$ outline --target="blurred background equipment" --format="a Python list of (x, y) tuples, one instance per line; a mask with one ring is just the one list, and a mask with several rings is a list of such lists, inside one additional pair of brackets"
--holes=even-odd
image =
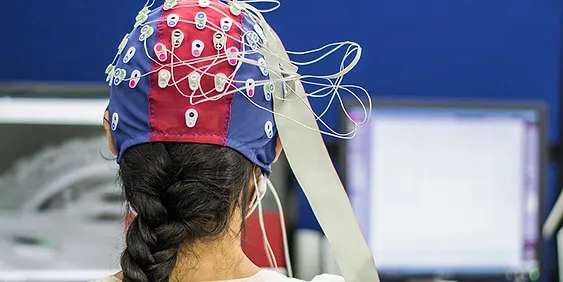
[[(345, 178), (350, 197), (360, 224), (374, 254), (380, 273), (384, 277), (401, 277), (418, 276), (454, 278), (471, 277), (475, 280), (524, 275), (532, 280), (539, 278), (542, 247), (540, 231), (543, 218), (546, 162), (545, 129), (545, 109), (527, 104), (499, 103), (466, 103), (396, 102), (376, 101), (370, 124), (353, 139), (344, 143)], [(350, 116), (363, 118), (363, 108), (351, 107)]]
[[(100, 126), (106, 100), (36, 99), (2, 98), (0, 102), (0, 128), (2, 135), (0, 146), (4, 148), (0, 162), (0, 281), (26, 281), (40, 277), (52, 281), (81, 278), (90, 280), (100, 273), (118, 269), (117, 259), (122, 247), (123, 198), (116, 184), (117, 167), (114, 161), (106, 158), (111, 156), (107, 147), (107, 140)], [(69, 270), (75, 275), (62, 274)]]

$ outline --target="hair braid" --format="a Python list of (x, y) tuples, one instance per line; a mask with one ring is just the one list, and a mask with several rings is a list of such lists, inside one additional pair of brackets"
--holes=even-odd
[[(130, 204), (137, 213), (129, 228), (126, 238), (127, 247), (122, 256), (121, 262), (124, 275), (123, 282), (135, 282), (139, 281), (154, 282), (169, 281), (169, 277), (176, 263), (178, 252), (187, 235), (183, 224), (174, 220), (159, 197), (169, 189), (168, 185), (174, 181), (174, 171), (173, 162), (163, 144), (155, 144), (154, 146), (158, 153), (146, 155), (148, 163), (154, 164), (154, 169), (145, 173), (135, 173), (137, 178), (137, 187), (124, 187), (126, 196)], [(125, 167), (120, 172), (122, 179), (126, 178), (125, 172), (129, 163), (126, 162)], [(138, 165), (133, 164), (135, 170)]]
[(153, 143), (136, 146), (127, 150), (123, 156), (119, 173), (127, 202), (137, 213), (128, 230), (126, 237), (126, 248), (121, 257), (121, 262), (123, 273), (123, 282), (168, 282), (176, 264), (180, 248), (197, 240), (211, 239), (221, 235), (228, 229), (231, 218), (237, 207), (241, 207), (245, 212), (247, 204), (247, 189), (253, 169), (252, 163), (232, 149), (211, 145), (180, 143)]

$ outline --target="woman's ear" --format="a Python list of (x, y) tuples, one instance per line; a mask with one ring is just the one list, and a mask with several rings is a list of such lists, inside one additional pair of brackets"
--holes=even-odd
[(112, 153), (116, 156), (118, 155), (118, 152), (114, 144), (114, 140), (113, 135), (111, 130), (111, 126), (109, 120), (109, 112), (107, 109), (104, 114), (104, 122), (103, 122), (106, 135), (108, 142), (109, 147)]
[(274, 163), (278, 160), (283, 150), (283, 147), (280, 139), (278, 135), (277, 139), (276, 150), (276, 156), (273, 162)]

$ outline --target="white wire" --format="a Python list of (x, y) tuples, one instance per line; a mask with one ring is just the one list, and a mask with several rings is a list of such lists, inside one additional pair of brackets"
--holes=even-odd
[(258, 191), (255, 189), (252, 199), (253, 199), (253, 202), (248, 210), (246, 218), (250, 217), (254, 211), (255, 211), (258, 206), (258, 203), (263, 199), (266, 194), (267, 191), (265, 191), (260, 195)]
[(275, 4), (275, 6), (269, 9), (256, 9), (262, 13), (265, 13), (272, 12), (278, 9), (281, 5), (280, 1), (276, 0), (239, 0), (239, 2), (249, 3), (271, 3)]
[(267, 186), (271, 191), (273, 195), (277, 205), (280, 218), (284, 251), (285, 258), (288, 275), (291, 279), (293, 276), (293, 272), (291, 262), (291, 258), (289, 250), (285, 220), (283, 208), (278, 194), (275, 188), (268, 178), (266, 181)]
[[(258, 209), (259, 217), (259, 221), (262, 233), (265, 246), (265, 250), (268, 258), (269, 259), (270, 267), (276, 268), (277, 270), (277, 262), (275, 256), (268, 239), (264, 222), (263, 214), (263, 210), (261, 202), (260, 190), (257, 183), (255, 174), (253, 174), (255, 186), (255, 191), (257, 191)], [(265, 189), (264, 194), (266, 191)]]
[[(317, 119), (322, 124), (329, 129), (330, 132), (320, 131), (321, 133), (338, 138), (352, 138), (355, 134), (355, 130), (358, 124), (350, 118), (349, 118), (354, 124), (354, 129), (347, 133), (342, 134), (335, 131), (329, 126), (318, 116)], [(223, 97), (223, 96), (237, 92), (241, 92), (251, 103), (260, 108), (273, 114), (279, 115), (289, 119), (303, 126), (306, 126), (291, 118), (274, 112), (257, 104), (248, 97), (242, 93), (240, 87), (233, 90), (213, 97), (215, 99)], [(209, 101), (210, 98), (205, 94), (197, 96), (192, 95), (188, 96), (186, 95), (178, 88), (177, 83), (174, 84), (182, 95), (190, 98), (190, 103), (193, 105), (198, 104), (202, 102)], [(365, 108), (361, 101), (354, 92), (340, 85), (335, 85), (331, 83), (332, 87), (341, 88), (350, 93), (359, 101), (365, 113), (370, 113)], [(258, 81), (255, 86), (261, 86), (267, 82), (277, 82), (277, 80), (266, 80), (264, 81)], [(192, 99), (195, 97), (201, 97), (202, 95), (208, 99), (194, 103)], [(335, 93), (338, 97), (342, 107), (348, 118), (349, 116), (344, 107), (343, 101), (337, 93), (337, 90)], [(356, 87), (365, 92), (369, 100), (369, 95), (366, 90), (358, 86), (348, 86), (351, 87)], [(294, 78), (290, 77), (291, 78), (278, 79), (284, 82), (289, 81)], [(241, 81), (234, 81), (230, 78), (229, 83), (230, 85), (234, 82), (245, 83)], [(360, 123), (362, 124), (368, 120), (369, 114), (366, 114), (364, 121)], [(247, 63), (257, 65), (256, 61), (251, 60)], [(318, 131), (317, 128), (306, 127), (312, 130)], [(313, 83), (308, 83), (315, 85), (323, 85), (325, 84)], [(244, 57), (239, 59), (244, 61)], [(196, 71), (200, 69), (192, 68)], [(202, 74), (206, 74), (205, 70)], [(184, 79), (180, 79), (178, 83)], [(302, 98), (298, 98), (303, 102)], [(370, 102), (370, 109), (371, 107), (371, 100)], [(240, 63), (237, 68), (240, 67)], [(332, 102), (333, 97), (331, 99)]]
[[(166, 51), (171, 58), (169, 64), (163, 64), (151, 56), (147, 44), (147, 39), (144, 43), (145, 55), (160, 67), (141, 75), (139, 79), (160, 71), (166, 68), (170, 69), (171, 77), (167, 86), (174, 86), (181, 95), (189, 99), (191, 105), (195, 105), (205, 102), (217, 100), (228, 95), (242, 95), (249, 101), (257, 107), (272, 114), (286, 118), (295, 123), (322, 134), (342, 139), (349, 139), (354, 137), (357, 129), (369, 121), (372, 105), (369, 93), (366, 89), (355, 85), (341, 85), (344, 75), (356, 66), (361, 56), (362, 50), (361, 46), (354, 42), (348, 41), (332, 43), (319, 48), (307, 51), (285, 51), (291, 55), (297, 56), (322, 53), (314, 59), (309, 61), (292, 61), (287, 63), (296, 66), (305, 66), (315, 64), (342, 49), (347, 47), (337, 73), (322, 75), (300, 75), (296, 73), (281, 72), (273, 66), (266, 64), (266, 68), (270, 74), (270, 79), (255, 81), (255, 87), (263, 86), (268, 83), (281, 83), (287, 91), (296, 91), (288, 83), (298, 83), (319, 88), (301, 97), (295, 94), (293, 98), (278, 97), (276, 94), (276, 99), (302, 103), (308, 107), (315, 118), (326, 130), (321, 130), (317, 127), (310, 127), (303, 124), (291, 117), (278, 113), (258, 104), (245, 94), (245, 87), (239, 88), (238, 84), (245, 85), (246, 81), (236, 81), (236, 74), (243, 63), (259, 67), (261, 65), (255, 60), (250, 59), (245, 56), (259, 52), (251, 49), (249, 44), (245, 41), (248, 31), (242, 36), (242, 40), (225, 32), (213, 22), (207, 21), (206, 28), (222, 33), (242, 46), (242, 50), (233, 54), (238, 62), (235, 69), (225, 82), (224, 91), (214, 94), (215, 88), (205, 91), (199, 83), (197, 90), (192, 90), (190, 94), (184, 92), (180, 89), (179, 84), (189, 78), (190, 73), (197, 72), (201, 80), (205, 75), (214, 77), (218, 74), (208, 74), (209, 69), (214, 65), (223, 63), (230, 59), (226, 52), (227, 44), (216, 55), (185, 60), (177, 56), (174, 51), (175, 46)], [(261, 40), (267, 41), (277, 37), (266, 22), (262, 14), (279, 8), (280, 4), (279, 0), (243, 0), (238, 2), (246, 15), (250, 16), (263, 30), (263, 34), (266, 38), (259, 36)], [(352, 129), (346, 132), (339, 132), (324, 122), (323, 118), (332, 106), (335, 99), (338, 99), (341, 109), (352, 124)], [(351, 118), (344, 104), (343, 94), (350, 94), (363, 110), (364, 116), (363, 120), (357, 121)], [(306, 99), (311, 98), (326, 98), (330, 99), (323, 110), (317, 115)], [(181, 66), (191, 68), (187, 76), (177, 78), (174, 74), (174, 69)], [(252, 3), (269, 3), (275, 6), (270, 9), (258, 9), (249, 4)], [(197, 1), (187, 1), (173, 8), (176, 9), (184, 7), (198, 7)], [(260, 46), (262, 53), (266, 52), (282, 61), (286, 61), (266, 48), (268, 46)], [(209, 7), (227, 18), (231, 16), (211, 4)], [(360, 96), (353, 90), (358, 90), (367, 97), (367, 108)], [(144, 9), (153, 7), (155, 0), (147, 0)], [(233, 28), (244, 29), (238, 21), (233, 20)], [(144, 22), (141, 26), (152, 24), (166, 19)], [(194, 21), (183, 19), (178, 21), (189, 24), (195, 24)], [(112, 63), (115, 69), (115, 61), (119, 59), (120, 54), (116, 54)], [(195, 65), (205, 62), (211, 62), (197, 69)], [(320, 79), (327, 83), (314, 82), (309, 79)], [(130, 36), (128, 40), (136, 40)], [(351, 62), (345, 63), (351, 57)], [(130, 77), (122, 80), (129, 81)], [(133, 34), (134, 30), (128, 34)]]

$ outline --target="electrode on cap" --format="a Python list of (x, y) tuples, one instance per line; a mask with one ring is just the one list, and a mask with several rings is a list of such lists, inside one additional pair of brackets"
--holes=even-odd
[(113, 112), (111, 124), (111, 128), (114, 132), (116, 130), (119, 122), (119, 116), (117, 112), (115, 112), (114, 114)]
[(227, 17), (226, 17), (221, 20), (221, 29), (226, 32), (230, 31), (231, 28), (233, 24), (233, 20), (231, 18)]
[(172, 32), (172, 44), (174, 48), (179, 48), (181, 45), (184, 39), (184, 34), (181, 29), (177, 29)]
[(141, 33), (139, 37), (139, 41), (144, 41), (150, 37), (154, 32), (154, 28), (150, 26), (146, 25), (141, 29)]
[(167, 18), (167, 25), (172, 28), (172, 27), (176, 27), (180, 19), (179, 15), (175, 14), (170, 14)]
[(127, 71), (123, 69), (118, 68), (116, 69), (115, 69), (113, 77), (113, 84), (117, 86), (118, 85), (120, 85), (123, 80), (124, 80), (127, 73)]
[(246, 92), (248, 97), (252, 98), (254, 96), (255, 92), (255, 81), (251, 78), (249, 78), (246, 82)]
[(198, 114), (197, 110), (193, 109), (188, 109), (185, 114), (186, 126), (190, 128), (196, 127), (195, 126), (198, 118)]
[(192, 43), (192, 56), (197, 57), (201, 56), (205, 47), (205, 44), (200, 40), (194, 40)]
[(171, 78), (171, 72), (165, 69), (161, 69), (158, 76), (158, 84), (160, 88), (166, 88), (168, 85)]
[(210, 3), (210, 0), (199, 0), (198, 3), (201, 8), (205, 8), (209, 7)]
[(225, 74), (221, 73), (220, 73), (216, 75), (214, 80), (215, 82), (215, 90), (218, 92), (222, 92), (225, 90), (225, 86), (228, 78)]
[(139, 70), (134, 70), (136, 71), (133, 71), (129, 80), (129, 87), (133, 89), (134, 88), (137, 86), (139, 81), (140, 81), (141, 73)]
[(198, 12), (195, 17), (195, 24), (197, 29), (202, 30), (205, 28), (207, 21), (207, 15), (203, 12)]
[(161, 43), (157, 43), (156, 45), (155, 43), (154, 50), (155, 54), (158, 60), (162, 62), (166, 61), (168, 57), (167, 51), (167, 47), (163, 44)]
[(269, 71), (267, 67), (267, 64), (264, 58), (259, 58), (261, 59), (258, 59), (259, 68), (260, 68), (262, 74), (267, 77), (269, 76)]
[(226, 37), (224, 33), (220, 32), (216, 32), (213, 37), (214, 45), (215, 49), (219, 51), (223, 49), (225, 47), (226, 41)]
[(196, 70), (189, 75), (189, 86), (192, 91), (193, 91), (197, 90), (200, 86), (200, 82), (201, 76)]
[(123, 59), (123, 63), (127, 64), (132, 59), (136, 52), (136, 48), (133, 46), (131, 46), (126, 53)]
[(273, 129), (273, 125), (271, 121), (267, 121), (264, 128), (265, 130), (265, 132), (268, 138), (272, 139), (274, 134)]

